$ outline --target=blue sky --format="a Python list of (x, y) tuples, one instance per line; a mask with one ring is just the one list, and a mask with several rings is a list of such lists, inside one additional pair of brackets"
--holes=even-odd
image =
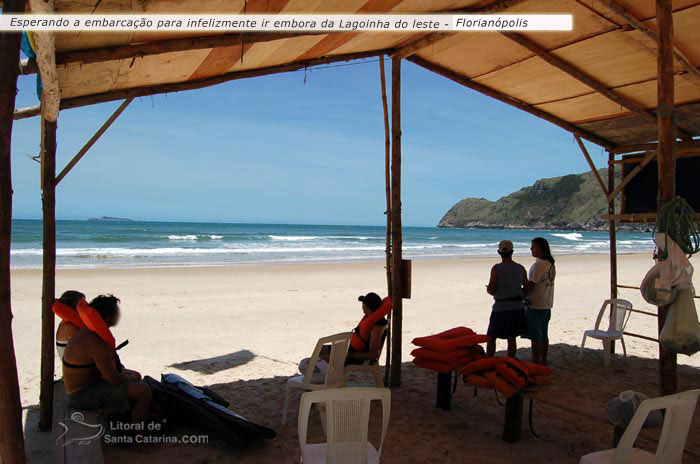
[[(378, 64), (375, 60), (366, 63), (331, 67), (232, 82), (202, 90), (136, 99), (57, 188), (57, 215), (59, 219), (83, 219), (101, 215), (127, 217), (139, 220), (381, 225), (384, 220), (384, 140)], [(587, 171), (588, 167), (570, 133), (406, 62), (402, 65), (403, 161), (403, 214), (405, 226), (434, 226), (451, 205), (464, 197), (483, 197), (494, 200), (542, 178)], [(16, 120), (13, 135), (14, 218), (23, 219), (41, 218), (39, 165), (25, 156), (39, 153), (39, 119)], [(57, 168), (59, 172), (118, 105), (114, 102), (60, 112)], [(17, 108), (37, 104), (34, 75), (20, 77)], [(588, 145), (595, 162), (602, 168), (607, 160), (599, 147)]]

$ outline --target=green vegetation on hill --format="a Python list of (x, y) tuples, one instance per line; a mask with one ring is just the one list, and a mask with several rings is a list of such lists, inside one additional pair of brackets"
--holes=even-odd
[[(600, 219), (602, 214), (606, 214), (608, 209), (606, 201), (592, 172), (587, 172), (582, 174), (573, 174), (555, 178), (541, 179), (530, 186), (494, 201), (481, 198), (467, 198), (454, 205), (439, 222), (438, 227), (457, 228), (492, 228), (582, 230), (607, 230), (607, 222)], [(607, 179), (607, 168), (599, 171), (603, 179)]]

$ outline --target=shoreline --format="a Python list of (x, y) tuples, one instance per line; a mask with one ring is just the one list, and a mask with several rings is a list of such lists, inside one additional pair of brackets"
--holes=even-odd
[[(96, 271), (119, 270), (164, 270), (181, 268), (192, 269), (212, 269), (269, 266), (321, 265), (368, 264), (384, 263), (384, 256), (375, 259), (357, 258), (326, 260), (268, 261), (229, 263), (180, 263), (159, 265), (151, 263), (147, 263), (143, 265), (115, 265), (74, 266), (56, 265), (56, 271), (87, 271), (92, 270)], [(496, 260), (497, 256), (494, 250), (494, 256), (475, 255), (467, 256), (423, 256), (408, 258), (404, 255), (404, 259), (409, 259), (414, 262), (451, 262), (465, 260)], [(609, 252), (585, 252), (581, 253), (562, 253), (555, 255), (556, 260), (560, 258), (602, 256), (609, 256)], [(618, 251), (617, 256), (649, 256), (651, 251)], [(41, 271), (42, 267), (11, 267), (11, 272), (24, 271)], [(530, 253), (514, 254), (515, 260), (531, 259)]]

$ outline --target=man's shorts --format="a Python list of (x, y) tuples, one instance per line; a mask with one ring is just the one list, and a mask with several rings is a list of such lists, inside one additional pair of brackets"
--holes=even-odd
[(534, 309), (528, 308), (526, 312), (527, 316), (528, 333), (527, 337), (533, 341), (548, 341), (548, 327), (551, 316), (551, 309)]
[(131, 407), (128, 397), (127, 391), (129, 383), (125, 383), (114, 385), (101, 379), (99, 382), (67, 395), (67, 401), (69, 406), (76, 409), (88, 410), (92, 410), (96, 411), (101, 410), (117, 413), (121, 413), (130, 411)]

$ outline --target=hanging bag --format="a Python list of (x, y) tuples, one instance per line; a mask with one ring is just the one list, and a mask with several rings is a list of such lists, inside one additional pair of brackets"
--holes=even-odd
[(672, 352), (690, 355), (700, 351), (700, 327), (694, 300), (695, 293), (692, 286), (678, 286), (676, 296), (668, 309), (663, 328), (660, 335), (660, 343), (662, 347)]

